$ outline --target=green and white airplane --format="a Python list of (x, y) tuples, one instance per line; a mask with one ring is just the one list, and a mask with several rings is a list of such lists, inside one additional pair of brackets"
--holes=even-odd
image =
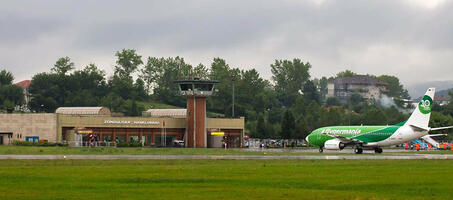
[(382, 147), (401, 144), (428, 135), (428, 131), (453, 128), (453, 126), (446, 127), (432, 128), (428, 127), (433, 101), (435, 90), (435, 88), (429, 88), (419, 103), (417, 108), (413, 112), (407, 121), (395, 125), (379, 126), (337, 126), (323, 127), (315, 130), (306, 137), (306, 141), (314, 146), (319, 147), (319, 152), (323, 153), (323, 148), (330, 150), (341, 150), (349, 146), (353, 147), (356, 154), (361, 154), (365, 148), (365, 150), (375, 150), (376, 153), (382, 153)]

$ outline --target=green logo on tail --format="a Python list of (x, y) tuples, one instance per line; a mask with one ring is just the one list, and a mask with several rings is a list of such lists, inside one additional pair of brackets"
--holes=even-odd
[(432, 98), (430, 96), (426, 95), (425, 95), (420, 102), (418, 106), (419, 109), (421, 113), (426, 114), (430, 113), (431, 111), (432, 106), (433, 102)]

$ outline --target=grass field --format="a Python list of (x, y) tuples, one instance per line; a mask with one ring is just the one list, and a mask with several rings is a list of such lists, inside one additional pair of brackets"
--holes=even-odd
[[(291, 148), (287, 151), (277, 152), (272, 151), (272, 149), (263, 151), (247, 151), (244, 149), (206, 149), (184, 148), (91, 148), (69, 147), (44, 147), (22, 146), (16, 146), (0, 145), (0, 155), (10, 155), (14, 154), (33, 155), (286, 155), (320, 155), (316, 150), (312, 152), (291, 151)], [(407, 154), (416, 153), (439, 154), (453, 154), (453, 151), (448, 150), (444, 151), (413, 151), (392, 153), (388, 152), (384, 148), (384, 153), (378, 155)], [(343, 155), (345, 154), (333, 151), (331, 152), (326, 152), (322, 155)], [(344, 150), (353, 154), (351, 149), (346, 149)]]
[(165, 161), (153, 160), (111, 160), (107, 161), (101, 160), (0, 160), (0, 199), (453, 199), (453, 172), (451, 168), (453, 161), (449, 160), (303, 160), (170, 160)]

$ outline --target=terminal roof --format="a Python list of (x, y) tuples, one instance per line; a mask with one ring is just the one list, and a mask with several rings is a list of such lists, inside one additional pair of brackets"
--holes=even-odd
[(109, 109), (106, 107), (58, 107), (60, 108), (56, 109), (55, 113), (59, 114), (72, 115), (109, 115), (111, 114), (110, 109)]
[(197, 79), (193, 79), (191, 80), (177, 80), (173, 82), (178, 83), (218, 83), (221, 81), (215, 80), (203, 80)]
[(186, 118), (187, 110), (185, 109), (150, 109), (142, 113), (144, 117), (163, 117), (180, 118)]

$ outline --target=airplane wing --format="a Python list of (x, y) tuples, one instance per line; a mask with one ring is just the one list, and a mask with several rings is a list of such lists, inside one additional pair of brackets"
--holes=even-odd
[(421, 138), (426, 137), (430, 137), (443, 136), (448, 136), (448, 134), (428, 134), (430, 135), (426, 135)]
[(418, 131), (431, 131), (440, 130), (449, 129), (453, 128), (453, 126), (443, 127), (429, 128), (431, 127), (423, 127), (412, 125), (410, 125), (410, 127)]
[(447, 126), (449, 127), (444, 127), (430, 128), (430, 131), (439, 130), (449, 129), (453, 128), (453, 126)]
[(321, 133), (335, 138), (336, 138), (342, 142), (346, 144), (354, 143), (355, 144), (365, 144), (367, 143), (360, 140), (356, 139), (343, 136), (334, 134), (332, 133)]

